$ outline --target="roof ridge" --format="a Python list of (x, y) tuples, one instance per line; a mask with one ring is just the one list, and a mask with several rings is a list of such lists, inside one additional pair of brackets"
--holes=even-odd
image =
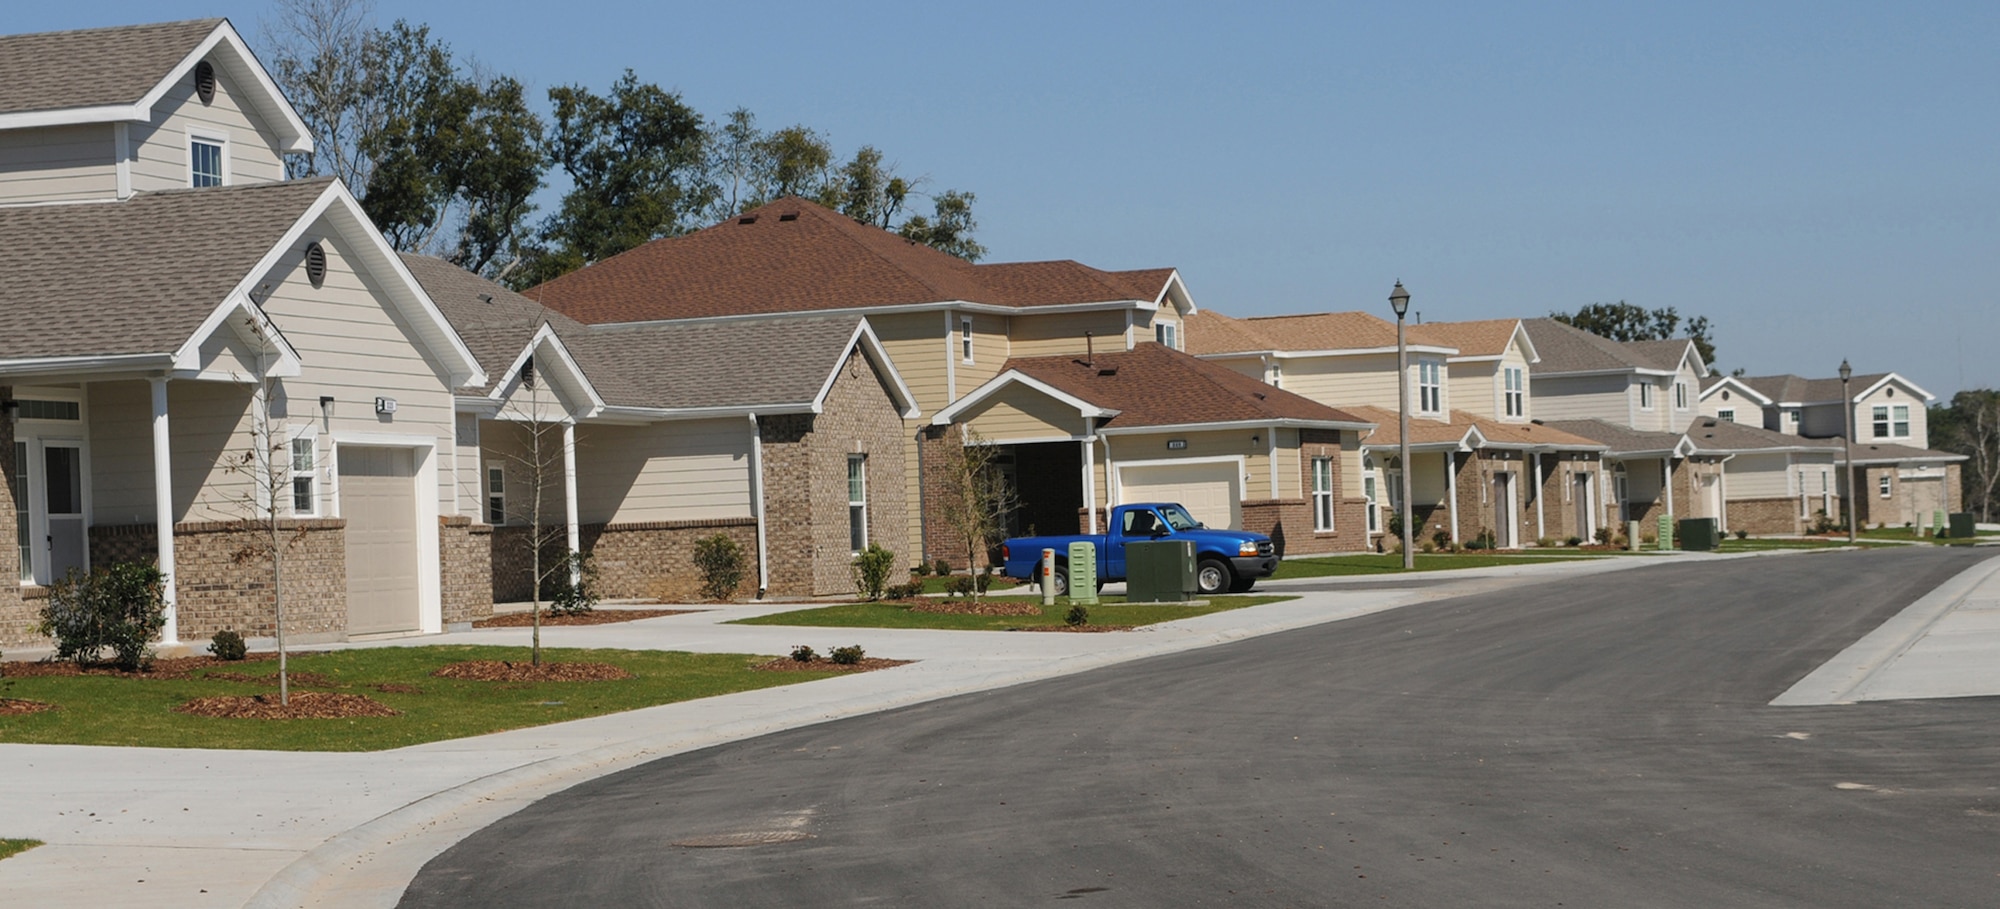
[(228, 17), (197, 17), (195, 18), (106, 26), (51, 30), (0, 35), (0, 38), (10, 39), (19, 38), (35, 38), (64, 35), (91, 33), (99, 33), (203, 24), (211, 25), (229, 22)]
[[(865, 228), (898, 237), (914, 245), (921, 245), (881, 228), (866, 225), (844, 214), (798, 196), (794, 195), (781, 198), (759, 208), (767, 208), (789, 198), (805, 204), (805, 210), (813, 211), (824, 223), (828, 221), (827, 216), (832, 216), (831, 225), (851, 244), (860, 248), (940, 296), (936, 303), (959, 299), (925, 277), (918, 275), (880, 250), (876, 249), (853, 233), (853, 228)], [(973, 263), (967, 262), (967, 266), (978, 267)]]

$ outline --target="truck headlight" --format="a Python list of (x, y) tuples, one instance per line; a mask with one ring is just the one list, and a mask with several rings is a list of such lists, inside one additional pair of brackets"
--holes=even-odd
[(1247, 557), (1258, 555), (1258, 544), (1254, 541), (1245, 541), (1239, 544), (1239, 555)]

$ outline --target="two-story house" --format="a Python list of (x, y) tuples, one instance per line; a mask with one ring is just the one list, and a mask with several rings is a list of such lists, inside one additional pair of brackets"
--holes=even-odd
[(332, 180), (283, 181), (283, 155), (312, 148), (307, 129), (227, 20), (0, 37), (0, 357), (0, 455), (8, 480), (0, 494), (14, 513), (0, 549), (17, 557), (18, 583), (0, 589), (0, 643), (32, 641), (33, 616), (51, 584), (69, 573), (122, 560), (156, 561), (167, 575), (168, 643), (228, 628), (254, 636), (273, 631), (269, 568), (241, 559), (243, 521), (276, 512), (287, 529), (287, 631), (298, 639), (435, 631), (491, 610), (483, 591), (446, 589), (445, 567), (486, 558), (461, 509), (453, 414), (454, 390), (485, 383), (482, 368), (343, 186)]

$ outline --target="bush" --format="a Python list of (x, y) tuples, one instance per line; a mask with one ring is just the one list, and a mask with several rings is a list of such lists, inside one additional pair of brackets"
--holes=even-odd
[(1400, 540), (1404, 537), (1403, 532), (1402, 517), (1399, 509), (1390, 513), (1387, 523), (1387, 530), (1388, 534)]
[(1811, 532), (1817, 534), (1827, 534), (1842, 529), (1841, 525), (1830, 518), (1824, 508), (1816, 511), (1815, 518), (1811, 527)]
[(932, 565), (927, 562), (920, 562), (918, 565), (911, 569), (912, 573), (919, 577), (927, 577), (933, 573)]
[(1544, 536), (1537, 539), (1536, 544), (1537, 548), (1553, 548), (1559, 544), (1556, 538)]
[(1578, 547), (1582, 545), (1583, 541), (1582, 537), (1575, 535), (1571, 535), (1564, 540), (1565, 545), (1572, 547)]
[(1433, 553), (1437, 551), (1436, 545), (1431, 541), (1423, 541), (1420, 545), (1420, 552), (1427, 554)]
[(920, 580), (904, 584), (892, 585), (885, 589), (884, 596), (889, 599), (896, 600), (912, 599), (921, 596), (924, 591), (924, 584)]
[(697, 541), (693, 560), (701, 576), (701, 591), (708, 599), (721, 600), (732, 597), (746, 573), (746, 558), (740, 546), (726, 534), (719, 533)]
[(1749, 536), (1748, 530), (1739, 530), (1734, 531), (1735, 537), (1739, 540), (1746, 540)]
[(933, 567), (934, 573), (941, 577), (950, 575), (952, 570), (948, 561), (941, 558), (936, 560)]
[(946, 581), (945, 588), (946, 592), (953, 596), (971, 596), (978, 582), (972, 575), (952, 576)]
[(1448, 551), (1452, 548), (1452, 542), (1450, 532), (1445, 530), (1440, 530), (1432, 535), (1431, 540), (1434, 549)]
[(833, 663), (840, 665), (857, 665), (864, 659), (865, 654), (863, 649), (859, 644), (841, 647), (833, 647), (830, 652), (830, 658)]
[(1088, 625), (1088, 611), (1084, 605), (1073, 605), (1065, 616), (1065, 623), (1071, 627)]
[(1613, 539), (1611, 530), (1607, 527), (1600, 527), (1595, 530), (1594, 537), (1597, 543), (1601, 545), (1610, 545)]
[(880, 600), (894, 566), (895, 553), (871, 542), (863, 552), (855, 556), (851, 565), (852, 575), (857, 592), (867, 601)]
[(570, 552), (544, 585), (551, 615), (577, 615), (589, 613), (600, 599), (596, 586), (598, 575), (593, 553)]
[(232, 630), (225, 629), (214, 634), (208, 647), (209, 651), (217, 658), (226, 661), (241, 661), (247, 657), (247, 647), (242, 637)]
[(85, 574), (73, 569), (51, 588), (37, 631), (57, 640), (56, 657), (85, 664), (97, 661), (106, 646), (112, 649), (116, 665), (125, 670), (138, 670), (151, 662), (150, 640), (165, 625), (164, 574), (153, 564), (120, 563)]
[(790, 658), (797, 662), (811, 662), (817, 658), (816, 652), (809, 645), (796, 645), (790, 652)]

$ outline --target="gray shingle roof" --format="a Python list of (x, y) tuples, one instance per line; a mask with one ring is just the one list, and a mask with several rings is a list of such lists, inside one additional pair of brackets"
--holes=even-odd
[[(1811, 403), (1838, 402), (1844, 399), (1839, 378), (1808, 379), (1791, 373), (1771, 376), (1751, 377), (1737, 377), (1739, 381), (1778, 403)], [(1888, 373), (1851, 376), (1850, 389), (1857, 394), (1887, 377)]]
[(1683, 338), (1654, 341), (1617, 342), (1548, 318), (1522, 320), (1540, 359), (1530, 367), (1532, 373), (1538, 375), (1635, 369), (1677, 370), (1690, 342)]
[(1607, 453), (1612, 456), (1637, 452), (1648, 452), (1670, 450), (1680, 444), (1684, 436), (1679, 433), (1641, 431), (1599, 420), (1567, 420), (1563, 421), (1534, 421), (1540, 424), (1605, 445), (1609, 449)]
[[(1915, 447), (1891, 444), (1865, 444), (1857, 443), (1852, 450), (1855, 464), (1865, 464), (1917, 460), (1940, 461), (1963, 461), (1969, 459), (1967, 455), (1935, 450), (1920, 449)], [(1839, 439), (1831, 439), (1835, 446), (1839, 447)]]
[(134, 103), (141, 99), (225, 20), (213, 18), (133, 26), (0, 36), (0, 114)]
[(1843, 445), (1840, 439), (1809, 438), (1781, 433), (1756, 426), (1706, 417), (1695, 420), (1686, 434), (1700, 452), (1728, 453), (1796, 449), (1828, 449), (1838, 452)]
[(0, 337), (0, 360), (166, 353), (179, 348), (332, 183), (327, 179), (144, 193), (125, 202), (0, 208)]

